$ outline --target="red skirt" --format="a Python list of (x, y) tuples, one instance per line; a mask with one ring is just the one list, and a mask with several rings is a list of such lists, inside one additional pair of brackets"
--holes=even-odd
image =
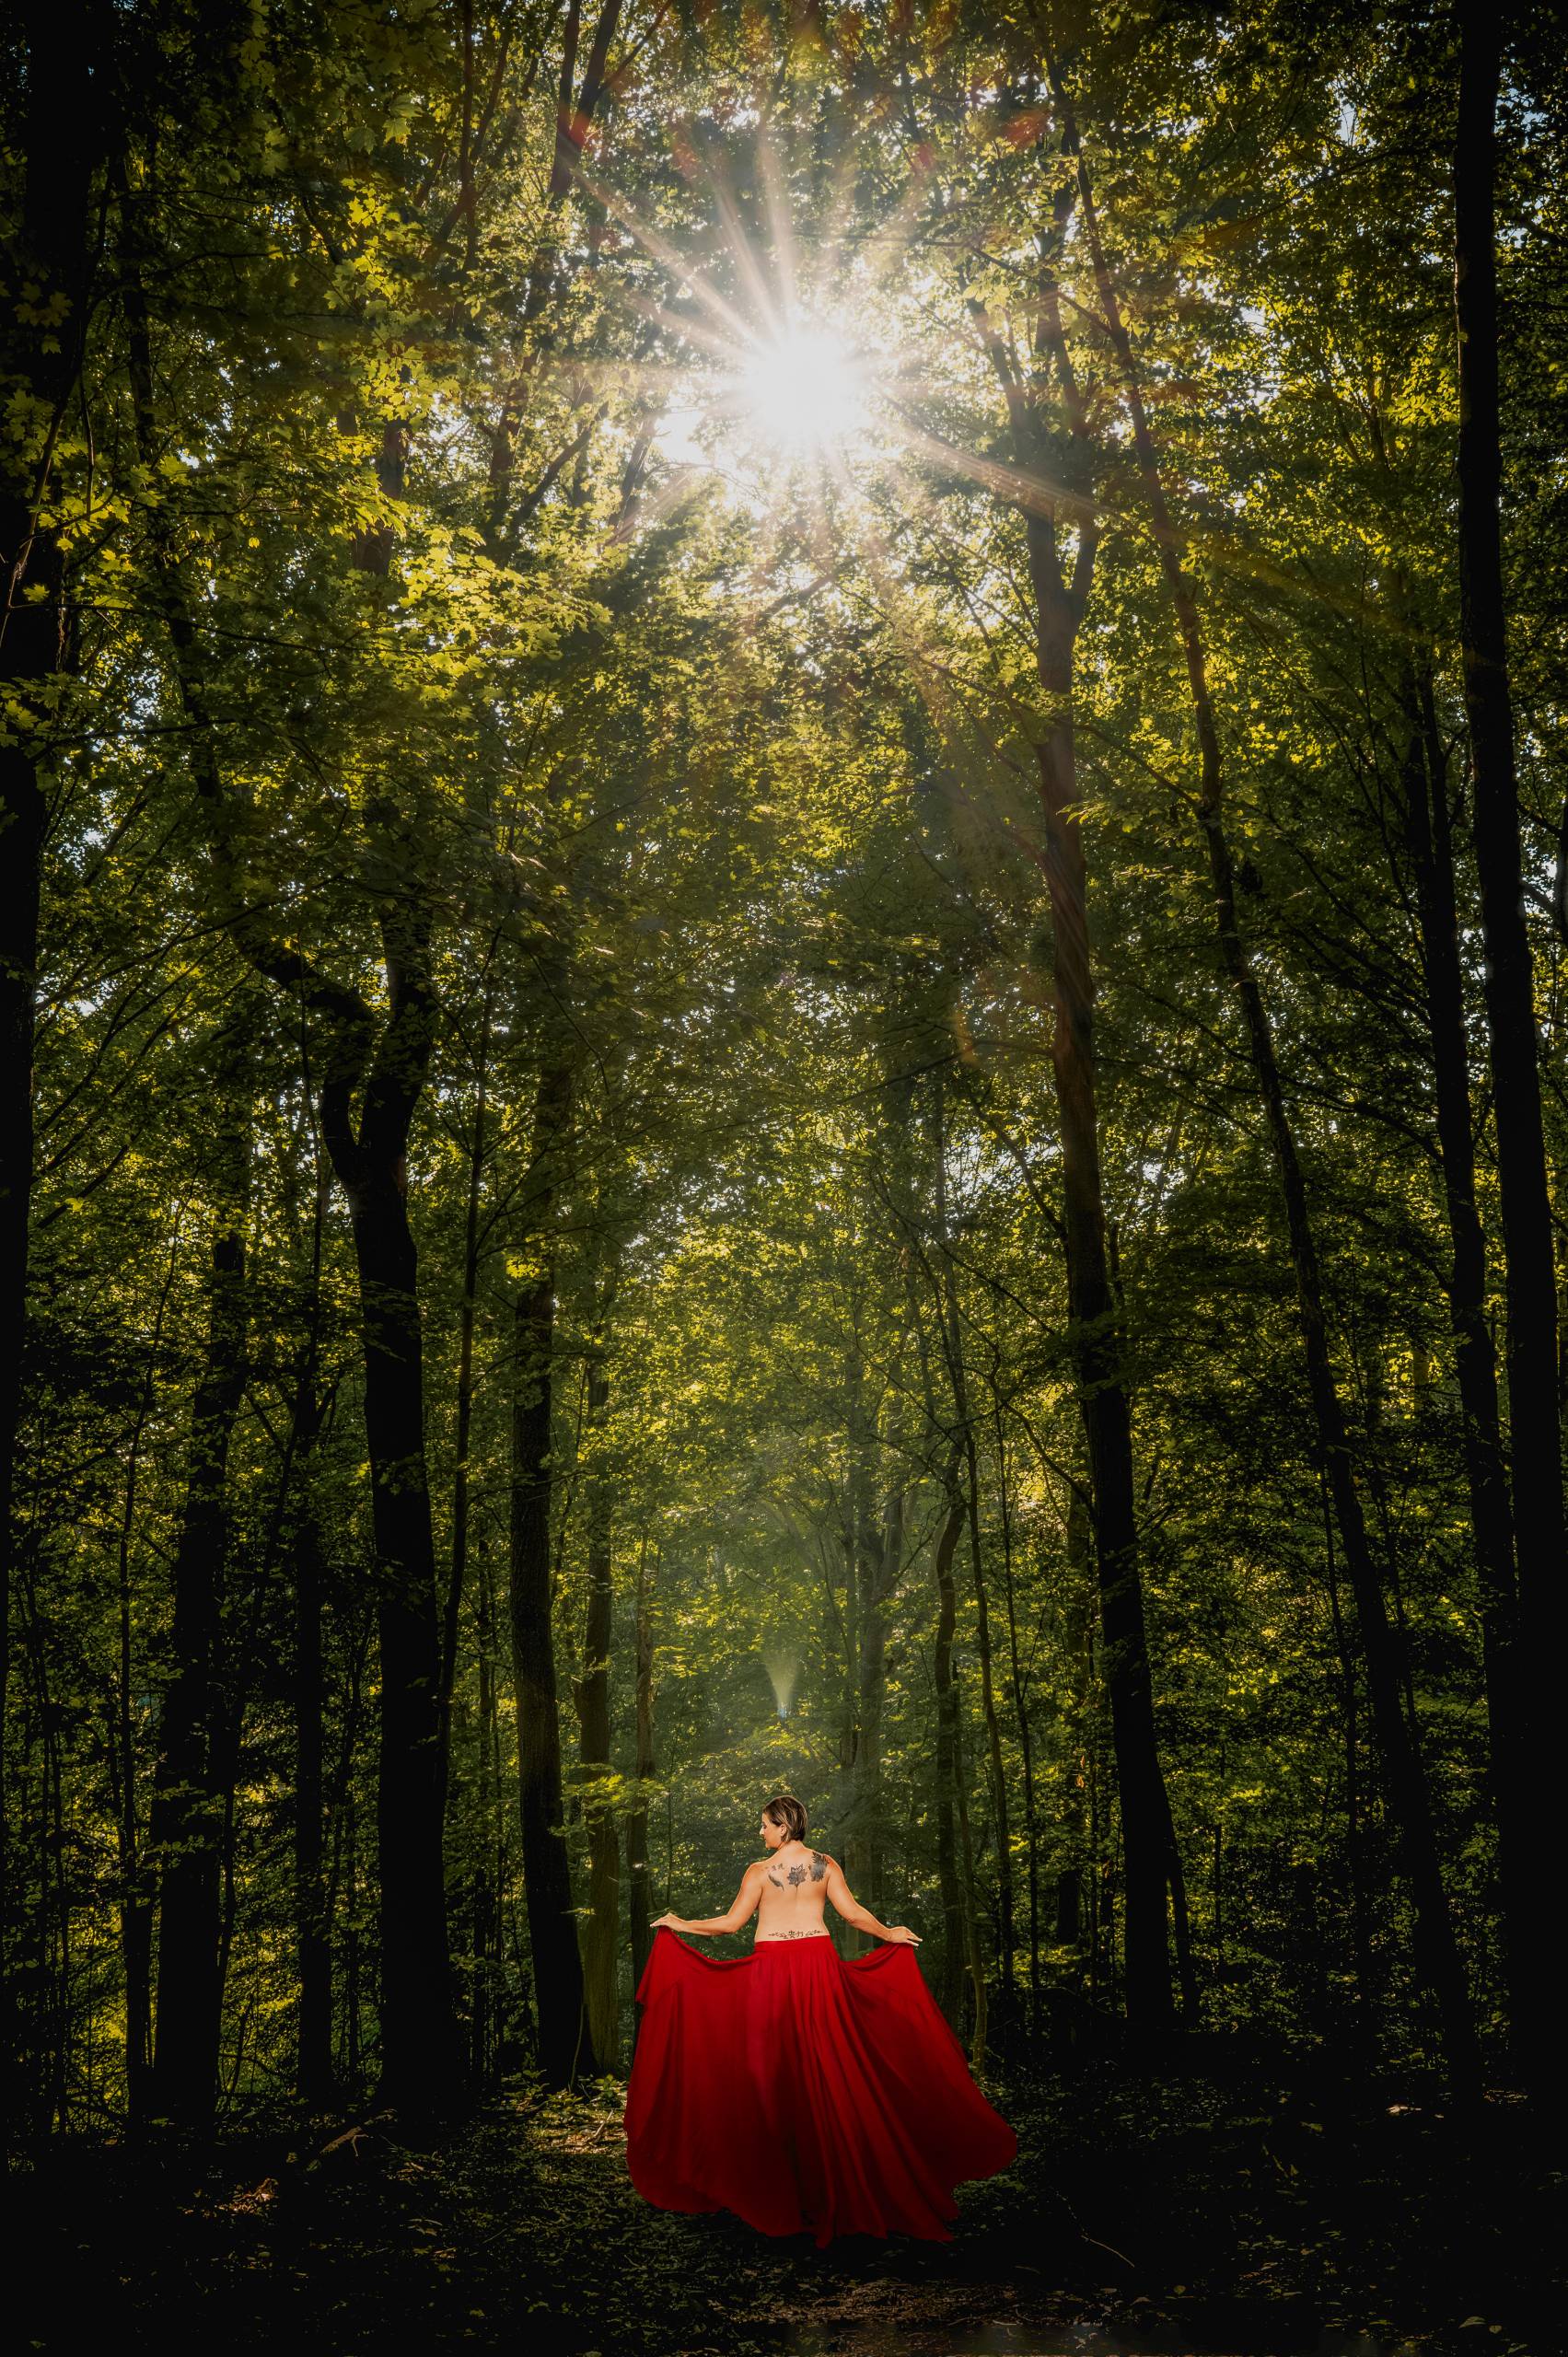
[(819, 2247), (847, 2234), (949, 2240), (956, 2184), (1005, 2170), (1016, 2154), (1016, 2134), (978, 2091), (960, 2046), (932, 1998), (911, 1945), (881, 1944), (863, 1957), (841, 1959), (830, 1936), (761, 1942), (744, 1958), (719, 1959), (698, 1951), (665, 1928), (658, 1931), (635, 1997), (645, 2007), (625, 2107), (629, 2172), (638, 2192), (656, 2207), (695, 2213), (728, 2210), (769, 2235), (813, 2235)]

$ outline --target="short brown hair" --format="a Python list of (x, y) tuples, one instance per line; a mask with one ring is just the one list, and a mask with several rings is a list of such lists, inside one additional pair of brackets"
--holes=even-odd
[(787, 1838), (796, 1840), (804, 1840), (807, 1826), (807, 1813), (803, 1804), (794, 1794), (784, 1793), (776, 1795), (765, 1805), (764, 1814), (773, 1822), (784, 1827)]

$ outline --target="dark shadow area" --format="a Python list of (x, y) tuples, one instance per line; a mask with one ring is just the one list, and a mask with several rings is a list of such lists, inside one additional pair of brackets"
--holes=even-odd
[(1398, 2357), (1399, 2351), (1540, 2357), (1559, 2344), (1562, 2170), (1535, 2148), (1524, 2107), (1496, 2094), (1465, 2121), (1421, 2091), (1250, 2061), (1224, 2070), (1141, 2073), (1109, 2057), (999, 2090), (1021, 2136), (1020, 2162), (1005, 2178), (967, 2189), (951, 2244), (768, 2242), (731, 2217), (686, 2218), (649, 2210), (627, 2184), (615, 2086), (585, 2099), (516, 2091), (439, 2138), (403, 2140), (391, 2121), (280, 2123), (225, 2142), (200, 2171), (168, 2151), (75, 2142), (12, 2180), (13, 2228), (46, 2298), (24, 2321), (16, 2346), (62, 2351), (85, 2348), (110, 2314), (120, 2347), (139, 2351), (198, 2344), (225, 2351), (512, 2349), (654, 2357), (941, 2357), (985, 2351), (1006, 2357)]

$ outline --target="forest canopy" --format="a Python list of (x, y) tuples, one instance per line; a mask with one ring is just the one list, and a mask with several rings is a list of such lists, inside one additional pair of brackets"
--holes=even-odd
[(977, 2065), (1109, 2025), (1306, 2041), (1542, 2091), (1562, 2070), (1545, 1861), (1560, 1855), (1568, 740), (1564, 713), (1564, 55), (1549, 11), (1345, 6), (437, 0), (24, 0), (3, 30), (0, 1266), (6, 1309), (5, 2041), (21, 2140), (134, 2119), (197, 2131), (281, 2097), (438, 2109), (511, 2073), (561, 2085), (623, 2071), (654, 1915), (727, 1905), (772, 1792), (795, 1790), (863, 1905), (924, 1934), (923, 1968)]

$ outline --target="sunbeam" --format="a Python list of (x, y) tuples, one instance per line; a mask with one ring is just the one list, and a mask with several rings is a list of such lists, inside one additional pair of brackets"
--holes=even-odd
[(781, 1723), (788, 1719), (800, 1666), (798, 1657), (793, 1654), (775, 1649), (764, 1655), (764, 1664), (773, 1693), (777, 1715)]
[(830, 328), (803, 322), (790, 324), (780, 336), (758, 345), (739, 374), (735, 391), (743, 421), (768, 442), (787, 452), (818, 452), (847, 443), (864, 428), (868, 412), (866, 372), (842, 339)]

